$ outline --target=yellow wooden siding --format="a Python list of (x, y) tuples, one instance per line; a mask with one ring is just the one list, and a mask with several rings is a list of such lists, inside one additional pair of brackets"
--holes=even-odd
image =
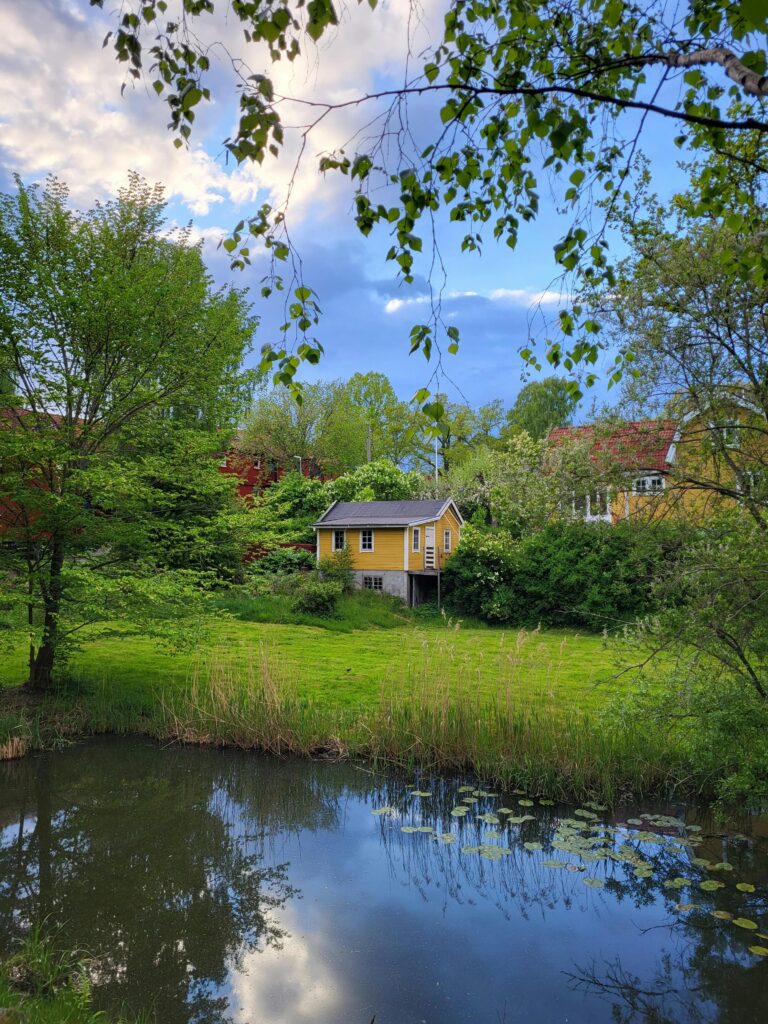
[[(460, 539), (460, 528), (459, 521), (450, 506), (439, 520), (424, 523), (409, 529), (408, 543), (409, 547), (409, 569), (414, 570), (424, 569), (425, 530), (429, 526), (435, 526), (435, 544), (439, 552), (440, 564), (442, 568), (456, 549)], [(446, 555), (444, 551), (444, 539), (443, 532), (446, 528), (451, 530), (451, 553)], [(413, 534), (415, 529), (420, 529), (420, 549), (417, 553), (413, 551)]]
[[(404, 570), (404, 527), (393, 528), (375, 527), (373, 531), (373, 551), (360, 551), (360, 529), (346, 529), (346, 544), (353, 556), (354, 568), (358, 570)], [(332, 554), (332, 544), (333, 530), (329, 528), (318, 528), (318, 552), (321, 558)]]

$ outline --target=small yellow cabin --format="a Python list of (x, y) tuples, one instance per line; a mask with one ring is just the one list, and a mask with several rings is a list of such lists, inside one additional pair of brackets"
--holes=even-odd
[(459, 543), (464, 521), (454, 501), (450, 498), (395, 501), (335, 502), (313, 526), (316, 532), (318, 560), (346, 548), (352, 553), (355, 582), (358, 587), (392, 594), (401, 598), (411, 606), (419, 604), (433, 595), (439, 596), (440, 573)]

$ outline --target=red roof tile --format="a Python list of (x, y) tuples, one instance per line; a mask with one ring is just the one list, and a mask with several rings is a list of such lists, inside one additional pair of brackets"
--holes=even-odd
[(567, 439), (583, 439), (592, 440), (596, 456), (602, 453), (625, 468), (635, 470), (669, 471), (670, 465), (670, 452), (677, 430), (677, 424), (670, 420), (646, 420), (626, 423), (613, 429), (590, 426), (553, 428), (548, 439), (555, 443)]

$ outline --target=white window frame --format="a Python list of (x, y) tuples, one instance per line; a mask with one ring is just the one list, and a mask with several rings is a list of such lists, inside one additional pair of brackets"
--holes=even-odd
[(415, 553), (419, 553), (421, 549), (421, 527), (412, 527), (412, 551)]
[[(360, 529), (359, 544), (360, 553), (370, 553), (374, 551), (374, 530), (371, 528)], [(364, 534), (370, 534), (370, 547), (364, 546)]]
[(377, 575), (363, 575), (363, 588), (375, 592), (383, 592), (383, 576)]
[[(637, 478), (633, 481), (632, 490), (634, 495), (651, 495), (661, 493), (665, 488), (665, 482), (663, 474), (657, 473), (651, 473)], [(658, 487), (648, 485), (656, 479), (661, 483)]]
[[(333, 553), (346, 549), (346, 530), (333, 528), (332, 532), (331, 545)], [(342, 543), (341, 547), (337, 546), (337, 535), (341, 533), (342, 539)]]
[(258, 471), (261, 470), (261, 459), (262, 458), (258, 457), (254, 459), (253, 464), (253, 468)]
[(219, 468), (223, 469), (228, 467), (228, 458), (225, 454), (225, 456), (221, 457), (219, 463)]
[[(594, 492), (589, 492), (584, 495), (584, 509), (583, 514), (577, 507), (577, 503), (575, 495), (572, 501), (572, 506), (574, 518), (580, 518), (586, 522), (595, 522), (599, 521), (612, 522), (612, 514), (611, 493), (610, 488), (596, 488)], [(606, 511), (592, 514), (592, 494), (603, 496)]]
[(452, 533), (450, 529), (446, 528), (443, 532), (443, 549), (446, 554), (450, 553), (452, 549)]

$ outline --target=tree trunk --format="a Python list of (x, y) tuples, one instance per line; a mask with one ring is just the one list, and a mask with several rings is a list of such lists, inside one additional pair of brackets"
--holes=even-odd
[(64, 546), (58, 538), (53, 538), (48, 584), (44, 592), (44, 619), (41, 643), (34, 653), (30, 652), (30, 670), (27, 686), (36, 692), (46, 692), (51, 689), (58, 637), (58, 623), (62, 592), (62, 570), (64, 562)]

